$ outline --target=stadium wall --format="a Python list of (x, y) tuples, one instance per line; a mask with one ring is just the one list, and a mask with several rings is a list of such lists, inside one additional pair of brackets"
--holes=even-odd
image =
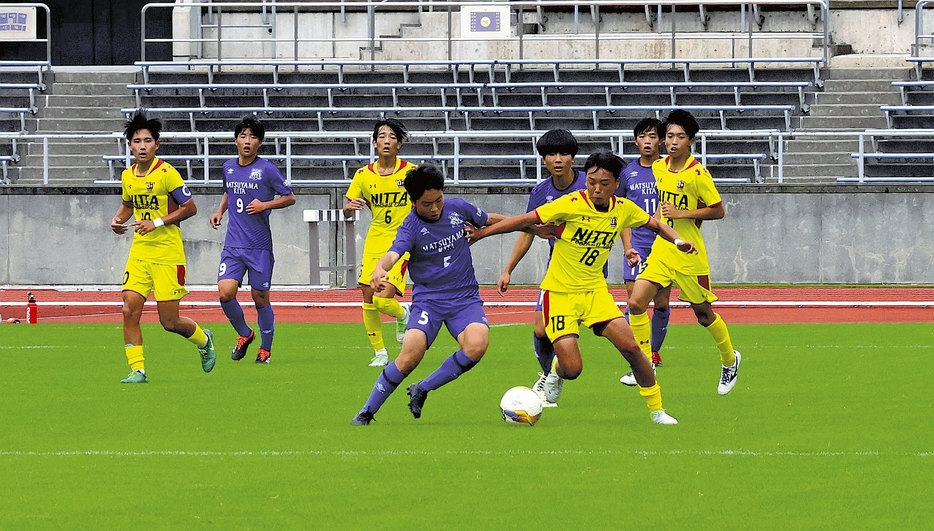
[[(715, 283), (815, 283), (934, 284), (934, 241), (929, 236), (934, 220), (934, 188), (923, 185), (870, 185), (798, 186), (721, 186), (726, 212), (725, 219), (706, 222), (703, 227)], [(108, 225), (119, 203), (118, 190), (109, 189), (0, 188), (0, 285), (111, 285), (119, 283), (131, 237), (114, 235)], [(296, 188), (297, 205), (272, 213), (277, 264), (274, 284), (284, 286), (343, 284), (343, 277), (323, 274), (318, 282), (310, 279), (308, 224), (303, 221), (303, 209), (341, 208), (344, 188)], [(220, 189), (195, 189), (200, 214), (182, 224), (188, 259), (188, 284), (214, 285), (216, 264), (223, 244), (224, 230), (211, 230), (207, 220), (218, 204)], [(448, 188), (447, 193), (462, 196), (490, 212), (513, 215), (525, 212), (527, 187)], [(481, 284), (495, 284), (511, 252), (515, 235), (506, 235), (479, 242), (473, 249), (475, 267)], [(539, 241), (520, 264), (512, 278), (514, 284), (536, 284), (544, 274), (547, 246)], [(343, 233), (335, 222), (322, 222), (318, 247), (322, 259), (342, 255)], [(610, 282), (621, 283), (622, 252), (617, 245), (611, 257)], [(361, 256), (369, 215), (356, 224), (356, 253)]]

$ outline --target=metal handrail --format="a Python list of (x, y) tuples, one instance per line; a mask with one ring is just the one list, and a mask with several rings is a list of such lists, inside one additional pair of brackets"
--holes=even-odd
[[(145, 5), (141, 11), (141, 60), (146, 61), (146, 43), (213, 43), (217, 45), (217, 53), (221, 58), (224, 44), (232, 42), (253, 43), (270, 43), (274, 50), (279, 43), (290, 44), (293, 58), (299, 60), (299, 43), (318, 43), (330, 45), (333, 51), (336, 44), (344, 42), (357, 43), (366, 42), (372, 60), (377, 46), (376, 13), (412, 10), (412, 2), (393, 0), (365, 0), (349, 4), (342, 0), (331, 1), (301, 2), (275, 2), (275, 12), (285, 17), (291, 10), (292, 32), (291, 37), (279, 37), (274, 19), (271, 24), (270, 38), (228, 38), (223, 35), (223, 9), (266, 8), (267, 2), (225, 2), (153, 3)], [(628, 32), (606, 33), (596, 24), (593, 31), (584, 31), (578, 26), (575, 33), (550, 36), (535, 35), (530, 37), (522, 32), (523, 12), (537, 12), (544, 7), (574, 7), (575, 13), (582, 7), (587, 7), (598, 20), (600, 8), (627, 6), (641, 9), (647, 7), (643, 0), (571, 0), (553, 1), (547, 0), (529, 1), (518, 0), (506, 2), (490, 2), (484, 5), (507, 7), (518, 15), (517, 35), (499, 39), (517, 43), (519, 58), (524, 56), (523, 40), (528, 39), (549, 39), (594, 41), (594, 58), (599, 58), (601, 41), (624, 40), (670, 36), (669, 56), (675, 59), (678, 40), (692, 37), (706, 39), (722, 38), (735, 40), (744, 39), (749, 43), (748, 50), (751, 57), (753, 41), (760, 38), (774, 38), (774, 33), (758, 33), (754, 30), (755, 24), (745, 22), (745, 11), (750, 5), (807, 6), (809, 12), (820, 11), (821, 31), (802, 33), (781, 33), (786, 37), (797, 36), (803, 39), (821, 39), (824, 57), (828, 57), (830, 40), (829, 27), (829, 0), (758, 0), (754, 3), (740, 0), (655, 0), (650, 5), (657, 5), (660, 17), (663, 7), (668, 7), (674, 16), (679, 6), (734, 6), (742, 10), (745, 27), (732, 32), (678, 33), (672, 16), (669, 31), (663, 31), (661, 21), (655, 23), (656, 32)], [(149, 9), (180, 8), (212, 9), (211, 14), (216, 17), (217, 35), (211, 38), (201, 36), (186, 39), (168, 38), (150, 38), (146, 36), (146, 17)], [(322, 38), (299, 37), (299, 12), (330, 11), (345, 13), (347, 6), (367, 10), (366, 37), (340, 38), (333, 36)], [(439, 8), (447, 13), (447, 30), (445, 36), (436, 38), (403, 39), (415, 42), (446, 44), (448, 59), (453, 58), (453, 42), (477, 40), (470, 37), (456, 37), (453, 22), (454, 13), (463, 6), (476, 6), (475, 2), (468, 0), (451, 0), (442, 3)], [(417, 5), (421, 12), (422, 1)], [(810, 20), (818, 18), (816, 14)]]
[[(48, 70), (52, 59), (51, 32), (51, 18), (50, 9), (45, 3), (18, 3), (10, 5), (10, 7), (21, 8), (40, 8), (45, 10), (46, 28), (45, 38), (38, 38), (28, 42), (44, 42), (46, 45), (46, 63), (48, 63), (45, 69)], [(1, 2), (0, 6), (4, 6)]]

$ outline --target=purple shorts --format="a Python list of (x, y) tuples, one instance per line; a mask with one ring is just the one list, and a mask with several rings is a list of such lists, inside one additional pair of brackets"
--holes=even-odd
[(482, 323), (488, 327), (488, 323), (483, 306), (483, 302), (478, 294), (470, 297), (453, 299), (413, 300), (410, 316), (406, 328), (423, 330), (427, 337), (427, 345), (430, 347), (444, 324), (455, 339), (472, 323)]
[(634, 266), (630, 266), (624, 257), (623, 262), (623, 277), (624, 281), (634, 281), (638, 275), (644, 269), (647, 258), (651, 251), (651, 246), (646, 247), (634, 247), (641, 257), (641, 261)]
[(248, 272), (248, 281), (251, 288), (260, 291), (269, 291), (271, 284), (271, 279), (275, 261), (272, 251), (268, 250), (246, 249), (229, 249), (225, 247), (222, 252), (218, 269), (218, 281), (228, 279), (236, 280), (241, 286), (244, 277)]

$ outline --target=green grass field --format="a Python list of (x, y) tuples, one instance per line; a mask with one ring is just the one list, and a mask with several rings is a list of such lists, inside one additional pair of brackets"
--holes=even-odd
[[(530, 351), (531, 325), (493, 327), (488, 355), (473, 371), (430, 395), (421, 420), (410, 417), (404, 387), (396, 391), (369, 427), (352, 427), (348, 422), (363, 404), (380, 369), (366, 367), (371, 354), (361, 325), (279, 325), (271, 365), (228, 359), (234, 334), (228, 324), (215, 325), (219, 361), (212, 374), (203, 374), (194, 346), (152, 325), (145, 325), (148, 385), (118, 384), (127, 373), (119, 325), (0, 326), (0, 482), (3, 486), (0, 529), (542, 529), (830, 530), (934, 528), (933, 325), (733, 325), (732, 337), (744, 356), (737, 386), (729, 396), (717, 396), (718, 358), (709, 335), (697, 325), (671, 326), (659, 374), (666, 409), (681, 422), (678, 426), (654, 426), (638, 392), (617, 382), (628, 369), (603, 338), (582, 337), (585, 370), (579, 379), (566, 384), (559, 408), (546, 410), (536, 427), (506, 425), (499, 416), (498, 399), (508, 387), (535, 383), (537, 365)], [(423, 378), (454, 350), (454, 341), (443, 334), (407, 383)]]

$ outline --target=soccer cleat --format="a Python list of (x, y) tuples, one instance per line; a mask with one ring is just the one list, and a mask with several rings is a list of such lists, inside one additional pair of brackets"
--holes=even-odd
[(658, 366), (662, 364), (662, 359), (658, 351), (653, 351), (652, 354), (651, 359), (653, 366)]
[(237, 345), (233, 348), (231, 356), (232, 360), (237, 361), (241, 360), (246, 354), (248, 348), (254, 340), (255, 334), (252, 328), (248, 337), (239, 336), (237, 340)]
[(544, 383), (544, 390), (546, 399), (543, 403), (547, 401), (556, 405), (556, 403), (561, 394), (563, 389), (564, 379), (559, 376), (554, 368), (547, 376)]
[(547, 395), (546, 396), (545, 384), (548, 377), (541, 372), (539, 372), (539, 378), (532, 389), (540, 398), (542, 403), (542, 408), (551, 408), (559, 406), (556, 402), (549, 401)]
[(369, 364), (370, 367), (382, 367), (388, 365), (388, 353), (385, 348), (383, 348), (375, 352), (374, 356), (371, 360)]
[(207, 373), (211, 372), (215, 365), (216, 361), (216, 353), (214, 348), (213, 335), (211, 331), (205, 328), (204, 332), (207, 337), (207, 344), (202, 348), (198, 349), (200, 354), (203, 371)]
[(404, 315), (397, 319), (396, 324), (396, 338), (399, 344), (403, 343), (405, 333), (408, 320), (410, 316), (411, 303), (400, 303), (404, 311)]
[(121, 380), (121, 383), (129, 384), (130, 383), (147, 383), (148, 380), (144, 372), (140, 371), (132, 371), (126, 378)]
[[(634, 376), (633, 372), (630, 372), (620, 378), (620, 382), (628, 386), (637, 386), (638, 384)], [(652, 367), (654, 372), (656, 372), (657, 365), (653, 363)]]
[(718, 386), (718, 394), (725, 395), (729, 393), (735, 385), (738, 375), (738, 370), (741, 360), (741, 355), (738, 351), (734, 350), (735, 357), (735, 361), (733, 365), (729, 367), (722, 367), (720, 382)]
[(271, 360), (271, 352), (262, 348), (259, 348), (256, 358), (256, 363), (264, 363), (268, 364)]
[(366, 426), (375, 421), (374, 414), (367, 411), (361, 411), (351, 420), (351, 425), (360, 426)]
[(668, 425), (675, 425), (679, 423), (676, 419), (669, 415), (663, 410), (656, 410), (651, 412), (651, 416), (653, 421), (657, 424)]
[(420, 418), (423, 406), (426, 400), (428, 392), (421, 389), (417, 383), (410, 385), (407, 389), (407, 394), (409, 395), (410, 399), (408, 406), (414, 417), (416, 419)]

